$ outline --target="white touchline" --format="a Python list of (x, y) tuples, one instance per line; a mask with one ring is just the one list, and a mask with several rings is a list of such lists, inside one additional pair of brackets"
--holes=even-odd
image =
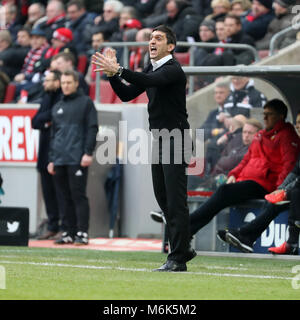
[[(5, 261), (0, 261), (0, 264), (13, 264), (32, 265), (50, 267), (60, 267), (79, 268), (83, 269), (106, 270), (112, 270), (127, 271), (152, 272), (150, 269), (138, 268), (111, 267), (107, 266), (83, 265), (76, 265), (56, 263), (52, 263), (44, 262), (46, 263), (38, 262), (33, 262)], [(179, 274), (183, 275), (187, 274), (198, 275), (212, 276), (225, 277), (239, 277), (244, 278), (265, 279), (288, 280), (292, 280), (294, 277), (287, 277), (273, 276), (263, 275), (241, 274), (219, 273), (197, 272), (179, 272), (174, 274)]]

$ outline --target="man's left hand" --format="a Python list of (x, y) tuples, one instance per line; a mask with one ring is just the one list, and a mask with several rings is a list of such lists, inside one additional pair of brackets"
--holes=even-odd
[(86, 154), (84, 154), (81, 160), (80, 166), (81, 165), (83, 167), (87, 167), (91, 165), (92, 163), (93, 157)]

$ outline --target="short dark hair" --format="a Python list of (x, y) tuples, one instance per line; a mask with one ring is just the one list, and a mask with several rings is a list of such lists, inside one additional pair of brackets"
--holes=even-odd
[(79, 75), (77, 71), (73, 70), (68, 70), (62, 73), (62, 77), (63, 75), (66, 76), (72, 76), (75, 82), (79, 82)]
[(53, 81), (54, 80), (60, 80), (61, 76), (62, 73), (58, 70), (54, 69), (56, 70), (50, 70), (50, 73), (52, 73), (54, 77)]
[(241, 18), (238, 16), (230, 13), (226, 15), (224, 19), (224, 22), (226, 18), (234, 19), (237, 25), (241, 25)]
[(174, 44), (176, 47), (176, 35), (172, 29), (164, 25), (160, 25), (160, 26), (154, 28), (152, 32), (157, 31), (158, 31), (162, 32), (166, 34), (167, 42), (167, 44)]
[(268, 108), (273, 110), (277, 113), (284, 116), (284, 119), (286, 119), (288, 111), (288, 109), (286, 105), (282, 100), (278, 99), (273, 99), (268, 101), (267, 101), (263, 108), (265, 109)]
[(61, 57), (66, 61), (71, 61), (73, 66), (75, 65), (75, 60), (76, 62), (74, 55), (70, 52), (59, 52), (58, 54), (54, 55), (51, 59), (51, 61), (56, 60)]
[(73, 5), (75, 5), (76, 6), (78, 10), (85, 9), (85, 6), (83, 1), (79, 0), (72, 0), (67, 3), (67, 8), (68, 8)]

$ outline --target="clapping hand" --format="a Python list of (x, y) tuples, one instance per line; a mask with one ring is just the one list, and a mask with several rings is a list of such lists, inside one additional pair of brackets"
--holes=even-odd
[(92, 63), (98, 67), (95, 71), (96, 72), (103, 71), (108, 77), (112, 77), (116, 74), (118, 70), (120, 65), (118, 64), (116, 56), (116, 51), (113, 49), (109, 48), (105, 51), (105, 55), (101, 54), (100, 52), (96, 52), (92, 57)]

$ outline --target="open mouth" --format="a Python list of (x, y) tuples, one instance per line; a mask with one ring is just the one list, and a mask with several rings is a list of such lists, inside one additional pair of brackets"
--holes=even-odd
[(157, 48), (153, 46), (150, 46), (150, 53), (154, 54), (157, 53)]

